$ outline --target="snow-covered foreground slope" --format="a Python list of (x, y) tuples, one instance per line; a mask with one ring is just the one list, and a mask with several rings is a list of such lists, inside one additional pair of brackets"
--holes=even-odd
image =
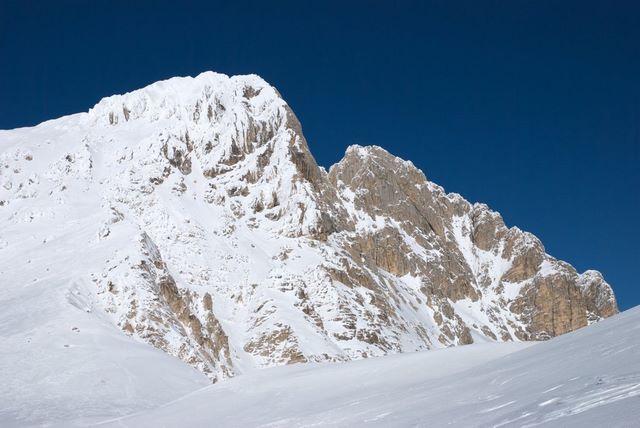
[(530, 345), (514, 343), (473, 345), (338, 364), (310, 364), (267, 369), (199, 390), (167, 405), (126, 418), (108, 422), (104, 426), (136, 427), (279, 426), (462, 426), (466, 427), (535, 426), (585, 427), (590, 426), (631, 427), (640, 425), (640, 306), (600, 323), (548, 341)]

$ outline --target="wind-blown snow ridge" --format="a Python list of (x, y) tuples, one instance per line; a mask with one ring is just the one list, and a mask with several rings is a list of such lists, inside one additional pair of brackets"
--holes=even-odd
[[(327, 172), (316, 165), (296, 116), (274, 88), (256, 76), (229, 76), (208, 72), (193, 78), (173, 78), (126, 94), (105, 98), (87, 113), (64, 117), (35, 127), (0, 132), (0, 275), (4, 280), (0, 294), (6, 316), (26, 320), (3, 338), (10, 362), (50, 347), (48, 339), (30, 334), (53, 322), (55, 335), (81, 324), (107, 326), (186, 361), (215, 381), (262, 367), (302, 362), (342, 361), (479, 342), (540, 340), (562, 334), (617, 313), (614, 294), (601, 275), (588, 271), (580, 276), (573, 267), (546, 254), (539, 239), (515, 227), (507, 228), (499, 215), (483, 204), (472, 204), (428, 181), (423, 172), (379, 147), (350, 146), (342, 160)], [(24, 316), (22, 302), (29, 302), (27, 312), (56, 301), (51, 319)], [(72, 347), (50, 351), (72, 364), (83, 356)], [(29, 384), (28, 378), (17, 378), (15, 386)], [(80, 289), (82, 305), (72, 296)]]

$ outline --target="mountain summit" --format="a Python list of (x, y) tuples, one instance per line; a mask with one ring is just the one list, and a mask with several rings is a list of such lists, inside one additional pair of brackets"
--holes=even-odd
[[(505, 224), (500, 215), (483, 204), (473, 204), (431, 182), (410, 162), (398, 158), (379, 147), (349, 146), (342, 160), (326, 171), (316, 164), (294, 113), (273, 87), (255, 75), (233, 77), (207, 72), (193, 78), (172, 78), (123, 95), (105, 98), (89, 111), (42, 123), (35, 127), (0, 132), (0, 273), (4, 323), (20, 325), (8, 341), (17, 356), (48, 348), (47, 357), (79, 362), (84, 348), (50, 347), (51, 336), (41, 332), (65, 331), (73, 343), (75, 328), (119, 330), (185, 361), (215, 381), (259, 367), (310, 361), (340, 361), (479, 342), (544, 340), (585, 326), (618, 312), (612, 289), (596, 270), (579, 274), (573, 267), (548, 255), (537, 237)], [(107, 345), (93, 341), (93, 350)]]

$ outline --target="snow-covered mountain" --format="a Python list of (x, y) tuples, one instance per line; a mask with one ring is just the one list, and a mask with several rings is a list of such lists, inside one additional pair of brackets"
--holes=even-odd
[[(4, 362), (42, 367), (42, 377), (51, 358), (97, 373), (84, 363), (119, 341), (129, 347), (142, 341), (183, 360), (216, 381), (260, 367), (300, 362), (341, 361), (478, 342), (541, 340), (562, 334), (618, 313), (613, 291), (597, 271), (577, 272), (573, 267), (546, 254), (541, 241), (515, 227), (507, 228), (499, 215), (482, 204), (472, 204), (428, 181), (419, 169), (378, 147), (349, 146), (343, 159), (327, 171), (316, 165), (295, 115), (275, 89), (257, 76), (228, 76), (207, 72), (193, 78), (172, 78), (124, 95), (105, 98), (89, 111), (42, 123), (35, 127), (0, 132), (0, 329)], [(33, 380), (28, 374), (11, 377), (15, 389)], [(132, 365), (122, 354), (112, 364)], [(59, 373), (59, 382), (74, 382)], [(2, 379), (10, 368), (2, 365)]]

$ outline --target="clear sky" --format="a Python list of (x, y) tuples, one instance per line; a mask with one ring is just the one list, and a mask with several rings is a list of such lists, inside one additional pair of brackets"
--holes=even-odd
[(212, 70), (229, 74), (257, 73), (278, 88), (300, 118), (311, 149), (319, 163), (327, 167), (339, 160), (348, 144), (379, 145), (419, 166), (431, 180), (475, 202), (485, 202), (502, 214), (508, 226), (516, 225), (539, 236), (550, 254), (573, 264), (580, 271), (590, 268), (601, 270), (615, 289), (622, 310), (640, 304), (640, 215), (640, 1), (445, 1), (396, 2), (354, 1), (231, 2), (93, 1), (0, 1), (0, 129), (38, 124), (44, 120), (90, 109), (101, 97), (132, 90), (161, 79)]

